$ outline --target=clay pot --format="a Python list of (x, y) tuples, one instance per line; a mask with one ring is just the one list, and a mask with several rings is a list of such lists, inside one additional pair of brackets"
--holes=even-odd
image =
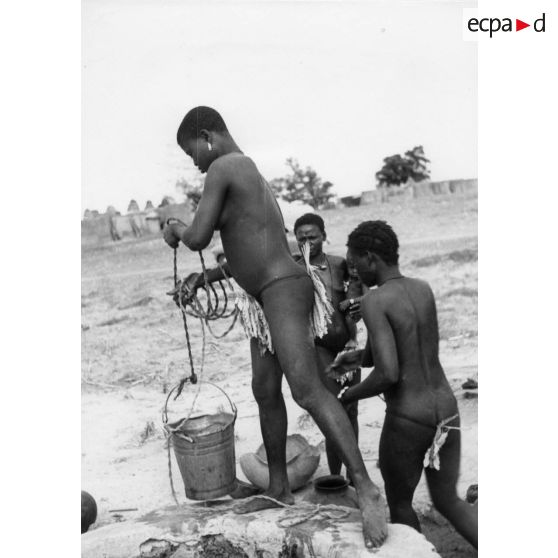
[(349, 486), (349, 481), (340, 475), (327, 475), (313, 480), (314, 490), (304, 497), (303, 500), (310, 503), (324, 505), (329, 504), (354, 508), (358, 508), (358, 498), (355, 490)]
[[(310, 445), (304, 437), (298, 434), (287, 436), (286, 454), (287, 462), (287, 474), (291, 490), (297, 490), (307, 483), (318, 467), (320, 458), (320, 452), (318, 448)], [(264, 490), (268, 489), (269, 483), (269, 475), (267, 457), (263, 443), (255, 453), (251, 453), (242, 455), (239, 460), (242, 471), (250, 482), (255, 485)]]

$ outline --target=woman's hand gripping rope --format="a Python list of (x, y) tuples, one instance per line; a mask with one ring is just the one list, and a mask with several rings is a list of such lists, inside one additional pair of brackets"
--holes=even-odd
[(166, 294), (172, 297), (176, 305), (180, 308), (182, 306), (186, 306), (191, 303), (196, 294), (199, 285), (197, 285), (200, 273), (192, 273), (184, 279), (177, 281), (175, 288), (168, 292)]

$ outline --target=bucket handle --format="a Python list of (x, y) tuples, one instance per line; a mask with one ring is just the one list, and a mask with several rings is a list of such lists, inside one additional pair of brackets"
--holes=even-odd
[[(198, 383), (203, 384), (208, 384), (212, 386), (221, 391), (228, 401), (230, 405), (234, 415), (233, 424), (236, 420), (237, 416), (237, 409), (235, 405), (227, 394), (222, 388), (215, 384), (211, 382), (198, 380)], [(165, 401), (164, 410), (163, 408), (162, 419), (165, 426), (168, 422), (168, 415), (167, 408), (169, 400), (173, 392), (177, 389), (180, 384), (177, 384), (170, 390)]]

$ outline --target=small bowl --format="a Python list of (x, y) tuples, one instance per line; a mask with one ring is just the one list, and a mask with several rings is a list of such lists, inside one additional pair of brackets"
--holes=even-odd
[(340, 475), (328, 475), (317, 478), (313, 482), (314, 490), (305, 495), (303, 500), (312, 504), (327, 505), (332, 505), (343, 506), (349, 508), (359, 508), (357, 493), (349, 485), (349, 481)]
[(346, 478), (341, 475), (327, 475), (318, 478), (313, 481), (314, 487), (316, 490), (324, 492), (335, 492), (343, 490), (349, 486), (349, 482)]

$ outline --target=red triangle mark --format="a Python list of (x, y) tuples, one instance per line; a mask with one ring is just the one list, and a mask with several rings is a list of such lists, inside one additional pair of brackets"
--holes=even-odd
[(526, 28), (530, 26), (531, 25), (522, 21), (523, 20), (516, 19), (516, 31), (519, 31)]

